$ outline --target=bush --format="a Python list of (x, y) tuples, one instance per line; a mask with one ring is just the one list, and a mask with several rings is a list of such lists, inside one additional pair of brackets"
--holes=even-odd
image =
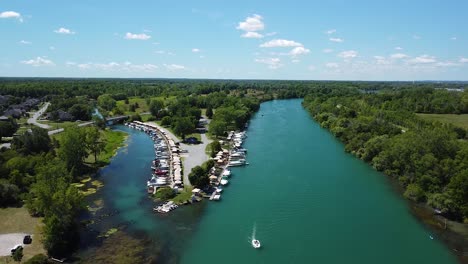
[(164, 200), (168, 200), (175, 197), (175, 195), (176, 195), (172, 189), (173, 188), (167, 187), (162, 187), (157, 190), (156, 197), (159, 199)]
[(23, 248), (21, 247), (17, 249), (16, 249), (14, 253), (12, 255), (13, 260), (19, 262), (20, 262), (23, 257)]

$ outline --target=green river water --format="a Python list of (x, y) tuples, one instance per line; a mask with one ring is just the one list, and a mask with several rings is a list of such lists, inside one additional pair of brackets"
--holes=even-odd
[[(456, 263), (455, 258), (445, 246), (416, 220), (410, 213), (407, 204), (393, 189), (385, 177), (363, 162), (344, 152), (343, 145), (311, 119), (309, 115), (301, 106), (301, 100), (283, 100), (263, 103), (251, 121), (244, 146), (248, 151), (247, 159), (250, 165), (242, 168), (233, 168), (229, 185), (224, 188), (222, 200), (218, 202), (207, 201), (191, 206), (183, 206), (165, 216), (154, 214), (151, 210), (153, 205), (145, 193), (145, 183), (150, 173), (150, 162), (154, 156), (151, 140), (146, 134), (123, 127), (116, 127), (129, 133), (128, 146), (122, 149), (109, 166), (101, 170), (100, 177), (106, 186), (94, 198), (104, 199), (105, 208), (104, 212), (111, 215), (92, 228), (103, 231), (115, 225), (124, 226), (127, 233), (149, 240), (147, 253), (158, 255), (158, 263), (340, 263), (445, 263)], [(250, 239), (256, 225), (256, 237), (262, 242), (262, 249), (252, 249)]]

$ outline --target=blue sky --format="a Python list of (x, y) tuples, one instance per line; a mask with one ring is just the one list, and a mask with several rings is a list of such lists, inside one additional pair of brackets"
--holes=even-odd
[(468, 2), (463, 0), (368, 1), (274, 1), (221, 1), (217, 0), (195, 1), (101, 1), (90, 0), (69, 1), (0, 0), (0, 76), (65, 77), (115, 77), (257, 79), (366, 80), (468, 80)]

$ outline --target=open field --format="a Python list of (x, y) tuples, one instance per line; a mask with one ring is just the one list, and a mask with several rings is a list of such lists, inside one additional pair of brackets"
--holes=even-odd
[(444, 123), (449, 123), (463, 128), (468, 130), (468, 114), (463, 114), (459, 115), (453, 114), (417, 114), (418, 116), (431, 121), (438, 121)]
[[(41, 222), (42, 218), (35, 218), (30, 216), (26, 208), (22, 207), (23, 208), (8, 208), (0, 209), (0, 234), (19, 233), (23, 233), (32, 234), (33, 240), (32, 244), (25, 246), (23, 253), (24, 253), (23, 261), (28, 259), (37, 254), (45, 253), (41, 240), (41, 236), (40, 231), (42, 224)], [(0, 257), (0, 263), (13, 263), (11, 257)], [(18, 243), (22, 243), (22, 240)]]
[[(142, 98), (130, 97), (128, 105), (127, 103), (126, 105), (124, 100), (116, 101), (116, 105), (126, 115), (131, 115), (137, 113), (139, 114), (149, 112), (149, 106), (146, 101), (147, 101), (146, 98)], [(173, 100), (177, 97), (171, 96), (167, 98), (161, 96), (159, 97), (151, 97), (150, 100), (159, 99), (165, 102), (166, 106), (168, 102), (169, 101)], [(136, 104), (135, 103), (139, 106), (134, 110), (136, 111), (130, 111), (130, 105)]]

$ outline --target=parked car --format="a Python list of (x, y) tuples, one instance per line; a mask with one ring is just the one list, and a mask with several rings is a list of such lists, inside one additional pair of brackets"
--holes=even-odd
[(11, 247), (11, 253), (13, 254), (18, 250), (22, 249), (23, 248), (21, 244), (19, 244), (15, 245), (12, 249)]
[(30, 235), (26, 235), (23, 240), (23, 244), (31, 244), (32, 242), (32, 237)]

